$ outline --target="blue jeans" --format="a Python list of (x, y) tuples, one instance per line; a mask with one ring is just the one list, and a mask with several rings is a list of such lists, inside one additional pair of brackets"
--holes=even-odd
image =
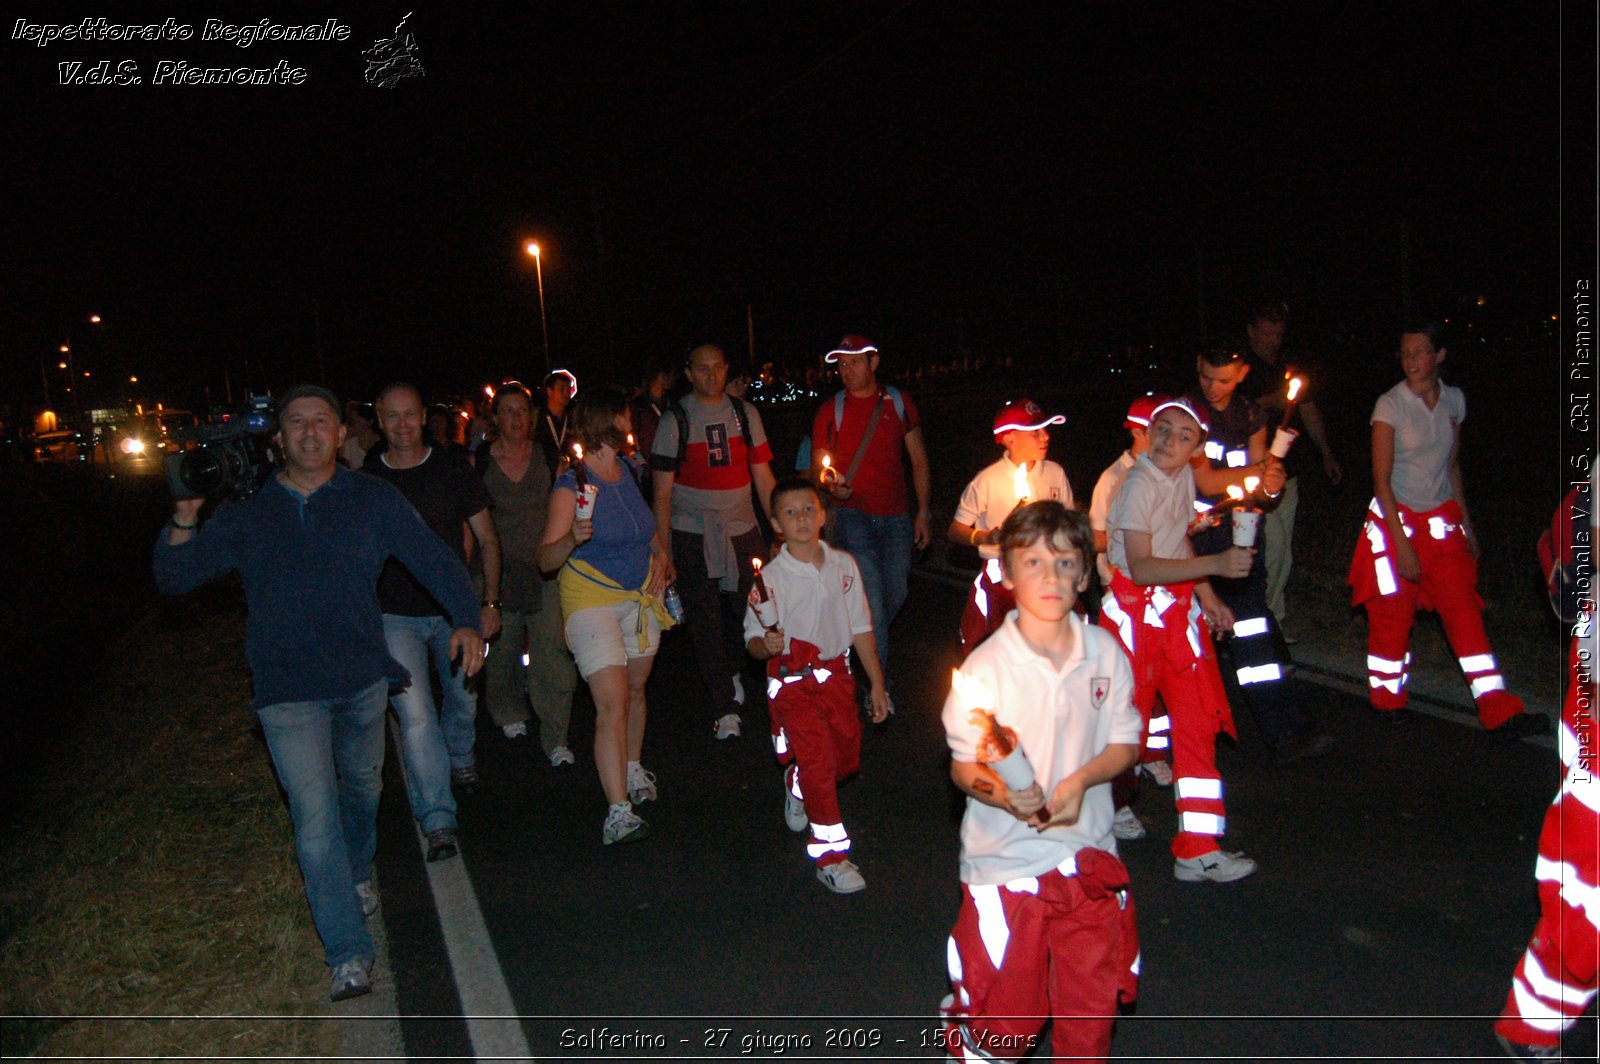
[(914, 543), (914, 524), (910, 514), (887, 516), (871, 515), (840, 505), (834, 512), (836, 545), (854, 557), (861, 572), (865, 593), (871, 613), (875, 643), (881, 669), (888, 675), (889, 627), (906, 600)]
[(374, 949), (354, 886), (371, 878), (376, 841), (376, 816), (381, 792), (387, 683), (381, 680), (349, 698), (272, 704), (256, 710), (281, 784), (287, 795), (294, 827), (296, 852), (313, 920), (324, 945), (326, 962), (331, 968), (358, 957), (373, 958)]
[[(476, 695), (468, 688), (464, 671), (450, 661), (451, 624), (442, 616), (383, 615), (384, 633), (390, 654), (411, 674), (411, 683), (390, 695), (398, 723), (412, 812), (424, 832), (456, 827), (456, 805), (451, 790), (450, 769), (474, 765)], [(442, 693), (442, 716), (435, 708), (432, 692), (430, 665), (438, 671)]]

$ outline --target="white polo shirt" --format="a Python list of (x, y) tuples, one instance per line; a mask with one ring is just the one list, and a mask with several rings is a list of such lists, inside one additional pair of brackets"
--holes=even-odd
[(1456, 442), (1459, 425), (1466, 419), (1465, 394), (1458, 388), (1442, 383), (1439, 400), (1432, 409), (1402, 381), (1381, 396), (1375, 405), (1371, 421), (1388, 423), (1395, 431), (1395, 451), (1391, 482), (1392, 493), (1400, 503), (1415, 511), (1424, 512), (1434, 509), (1455, 495), (1450, 477), (1450, 457)]
[[(991, 709), (999, 723), (1014, 730), (1048, 799), (1056, 784), (1113, 744), (1139, 745), (1143, 722), (1133, 703), (1133, 679), (1127, 657), (1114, 636), (1070, 613), (1067, 619), (1075, 634), (1075, 651), (1059, 670), (1023, 640), (1014, 611), (999, 629), (972, 652), (960, 668), (964, 675), (980, 679), (995, 699)], [(969, 884), (1003, 884), (1018, 877), (1035, 876), (1055, 868), (1085, 846), (1115, 852), (1111, 785), (1105, 782), (1087, 790), (1078, 823), (1039, 832), (1007, 812), (969, 798), (961, 828), (960, 879)], [(969, 719), (970, 710), (952, 689), (941, 715), (954, 760), (975, 763), (983, 729)]]
[[(785, 653), (796, 636), (817, 646), (822, 660), (838, 657), (850, 648), (854, 635), (872, 632), (872, 623), (857, 564), (851, 554), (819, 542), (824, 557), (822, 568), (793, 558), (787, 545), (762, 570), (763, 579), (778, 609), (778, 627), (785, 632)], [(762, 637), (765, 631), (748, 603), (743, 624), (745, 641)]]
[(1151, 535), (1152, 555), (1159, 558), (1187, 559), (1195, 555), (1187, 533), (1188, 524), (1197, 516), (1194, 507), (1196, 495), (1192, 468), (1186, 465), (1177, 474), (1170, 476), (1160, 471), (1144, 453), (1139, 456), (1127, 473), (1111, 505), (1108, 521), (1108, 555), (1110, 563), (1125, 574), (1129, 574), (1124, 533), (1130, 529)]
[(1111, 504), (1127, 473), (1137, 461), (1131, 451), (1125, 450), (1119, 458), (1105, 469), (1097, 481), (1092, 493), (1089, 513), (1092, 530), (1106, 533)]
[[(956, 522), (986, 531), (998, 528), (1016, 507), (1018, 500), (1015, 487), (1016, 464), (1003, 454), (1000, 459), (976, 475), (962, 493), (954, 518)], [(1028, 501), (1055, 500), (1070, 508), (1073, 504), (1073, 496), (1063, 468), (1058, 464), (1047, 459), (1035, 463), (1027, 472)], [(978, 547), (981, 556), (987, 559), (1000, 557), (1000, 547), (995, 544), (983, 544)]]

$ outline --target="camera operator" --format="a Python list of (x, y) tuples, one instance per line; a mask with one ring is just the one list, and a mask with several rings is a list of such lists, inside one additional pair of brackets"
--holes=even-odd
[(276, 442), (285, 464), (256, 495), (220, 506), (203, 532), (196, 531), (201, 499), (179, 499), (153, 550), (156, 584), (163, 594), (183, 594), (233, 570), (241, 575), (248, 606), (246, 645), (254, 686), (253, 704), (292, 813), (297, 854), (312, 914), (332, 973), (330, 996), (335, 1002), (370, 992), (374, 947), (363, 921), (379, 904), (370, 882), (382, 771), (384, 717), (389, 691), (410, 678), (388, 652), (375, 588), (385, 560), (392, 554), (420, 578), (453, 621), (450, 650), (468, 676), (479, 670), (483, 652), (478, 604), (464, 566), (393, 486), (337, 466), (338, 451), (346, 436), (337, 399), (321, 386), (303, 385), (290, 389), (279, 404)]

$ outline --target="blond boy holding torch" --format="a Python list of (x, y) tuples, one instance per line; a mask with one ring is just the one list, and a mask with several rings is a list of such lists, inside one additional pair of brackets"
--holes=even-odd
[(1077, 598), (1087, 588), (1094, 550), (1088, 518), (1053, 501), (1039, 501), (1012, 511), (998, 531), (1004, 583), (1018, 607), (961, 665), (943, 709), (953, 781), (968, 797), (961, 829), (962, 904), (947, 950), (952, 993), (943, 1003), (945, 1048), (957, 1059), (978, 1059), (981, 1053), (1016, 1058), (1036, 1044), (1046, 1019), (1054, 1016), (1050, 1052), (1060, 1058), (1103, 1059), (1109, 1054), (1112, 1024), (1120, 1001), (1132, 1001), (1137, 987), (1137, 935), (1126, 870), (1116, 853), (1110, 781), (1136, 763), (1143, 723), (1133, 704), (1133, 673), (1116, 639), (1073, 613)]

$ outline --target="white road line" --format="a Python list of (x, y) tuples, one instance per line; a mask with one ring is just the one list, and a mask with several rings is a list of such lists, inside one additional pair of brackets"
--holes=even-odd
[[(533, 1061), (533, 1057), (493, 946), (463, 856), (424, 864), (474, 1055), (478, 1059)], [(390, 731), (403, 780), (406, 774), (398, 733)], [(419, 845), (426, 857), (426, 839), (413, 818)]]

